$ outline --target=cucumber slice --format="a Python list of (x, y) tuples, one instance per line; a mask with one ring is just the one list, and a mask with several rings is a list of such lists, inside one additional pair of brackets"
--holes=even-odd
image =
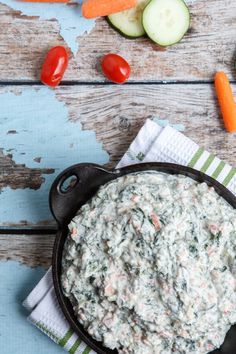
[(152, 0), (146, 7), (143, 12), (143, 25), (148, 37), (161, 46), (169, 46), (178, 43), (183, 37), (189, 28), (190, 24), (190, 15), (189, 10), (187, 6), (183, 0)]
[(117, 13), (109, 15), (107, 19), (108, 19), (108, 21), (112, 26), (114, 28), (121, 34), (126, 37), (131, 38), (136, 38), (141, 37), (145, 35), (145, 31), (143, 27), (142, 18), (142, 14), (144, 9), (149, 2), (151, 0), (138, 0), (137, 5), (133, 8)]

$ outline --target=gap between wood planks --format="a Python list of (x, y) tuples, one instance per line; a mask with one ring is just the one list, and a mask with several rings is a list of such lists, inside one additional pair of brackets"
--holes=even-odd
[(44, 234), (51, 235), (55, 235), (56, 231), (57, 231), (57, 227), (46, 228), (38, 227), (23, 227), (15, 228), (8, 226), (10, 227), (5, 227), (1, 226), (0, 229), (0, 235), (6, 234), (13, 235), (18, 235), (22, 234), (27, 235), (46, 235)]
[[(210, 85), (214, 83), (214, 81), (212, 80), (201, 80), (185, 81), (180, 80), (176, 81), (166, 80), (161, 81), (129, 81), (122, 85), (132, 86), (133, 85), (184, 85), (182, 84), (191, 85), (203, 85), (201, 84)], [(70, 81), (64, 81), (59, 85), (62, 86), (94, 86), (98, 85), (107, 86), (113, 86), (118, 84), (116, 84), (111, 82), (95, 81), (86, 82)], [(43, 84), (39, 81), (29, 81), (25, 80), (27, 81), (0, 81), (0, 86), (43, 86)], [(236, 84), (236, 80), (231, 80), (230, 83), (232, 84)]]

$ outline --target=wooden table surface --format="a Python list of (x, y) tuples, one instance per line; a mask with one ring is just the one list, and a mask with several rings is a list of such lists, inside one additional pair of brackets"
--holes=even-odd
[[(184, 133), (209, 150), (231, 164), (236, 165), (236, 137), (225, 132), (219, 112), (213, 86), (213, 76), (216, 70), (224, 70), (229, 76), (236, 94), (236, 73), (233, 65), (236, 60), (236, 0), (189, 0), (192, 19), (191, 28), (181, 43), (165, 50), (158, 47), (145, 38), (134, 40), (125, 39), (111, 29), (104, 19), (98, 19), (95, 24), (91, 24), (91, 32), (78, 37), (72, 49), (68, 37), (74, 26), (63, 31), (65, 24), (60, 22), (57, 17), (37, 16), (37, 9), (25, 8), (14, 0), (0, 0), (0, 259), (23, 263), (27, 266), (38, 266), (49, 267), (56, 225), (53, 221), (48, 208), (48, 191), (51, 183), (59, 171), (74, 163), (89, 161), (114, 166), (123, 154), (147, 118), (158, 117), (162, 122), (167, 120), (173, 124), (181, 124), (184, 128)], [(39, 77), (40, 70), (45, 54), (49, 48), (56, 45), (65, 45), (70, 53), (70, 64), (62, 83), (56, 90), (51, 90), (40, 84)], [(100, 71), (99, 58), (109, 52), (115, 52), (124, 56), (131, 64), (132, 74), (128, 83), (122, 86), (114, 85), (106, 81)], [(76, 12), (77, 6), (72, 4), (67, 7)], [(39, 5), (38, 10), (41, 14), (43, 5)]]

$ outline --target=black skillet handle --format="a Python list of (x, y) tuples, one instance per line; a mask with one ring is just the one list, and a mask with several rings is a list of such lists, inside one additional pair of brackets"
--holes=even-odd
[[(119, 175), (119, 170), (107, 170), (101, 166), (94, 164), (83, 163), (81, 164), (73, 165), (65, 170), (57, 176), (51, 187), (49, 197), (49, 203), (52, 214), (60, 227), (65, 227), (71, 220), (79, 209), (97, 190), (101, 185), (115, 178)], [(67, 188), (63, 188), (65, 181), (70, 179), (71, 183)], [(73, 184), (72, 182), (73, 177)]]

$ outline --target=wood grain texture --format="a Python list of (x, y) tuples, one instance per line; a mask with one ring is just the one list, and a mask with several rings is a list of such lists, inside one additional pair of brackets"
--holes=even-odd
[[(69, 115), (68, 122), (80, 122), (84, 130), (90, 130), (95, 131), (97, 140), (103, 144), (103, 148), (107, 151), (110, 157), (109, 166), (114, 167), (126, 150), (147, 118), (156, 117), (169, 120), (173, 124), (183, 124), (185, 128), (185, 134), (204, 147), (229, 163), (236, 166), (236, 144), (235, 135), (230, 135), (224, 130), (214, 93), (213, 87), (209, 85), (183, 84), (176, 85), (136, 85), (114, 86), (95, 85), (83, 86), (61, 86), (56, 91), (56, 98), (67, 106)], [(1, 187), (7, 186), (13, 189), (16, 197), (21, 190), (27, 188), (36, 189), (41, 187), (42, 174), (49, 173), (51, 166), (41, 170), (17, 164), (8, 156), (1, 154), (0, 163)], [(44, 225), (51, 226), (55, 224), (49, 220), (44, 220)], [(26, 219), (21, 222), (20, 226), (31, 225)], [(6, 91), (5, 86), (0, 89), (0, 94)], [(35, 194), (34, 203), (37, 204), (37, 194)], [(236, 84), (233, 89), (236, 95)], [(11, 222), (4, 226), (12, 226)], [(18, 88), (10, 87), (13, 91)], [(0, 144), (0, 149), (5, 147)], [(6, 205), (2, 209), (10, 207)]]
[(25, 188), (26, 187), (37, 190), (40, 187), (44, 180), (42, 174), (52, 173), (54, 169), (30, 169), (25, 166), (20, 164), (16, 164), (12, 159), (12, 154), (4, 155), (2, 149), (0, 149), (0, 190), (5, 187), (9, 187), (13, 189)]
[[(103, 143), (103, 146), (110, 156), (109, 166), (114, 166), (126, 151), (131, 142), (135, 137), (147, 118), (153, 117), (157, 117), (161, 119), (168, 119), (173, 124), (177, 124), (182, 123), (185, 127), (185, 134), (204, 147), (228, 162), (236, 166), (236, 146), (235, 135), (226, 133), (224, 129), (213, 87), (209, 85), (180, 85), (151, 85), (139, 86), (133, 85), (118, 87), (96, 86), (79, 88), (63, 87), (58, 93), (57, 98), (64, 101), (68, 107), (70, 119), (75, 121), (79, 119), (84, 129), (93, 129), (96, 133), (97, 139)], [(236, 85), (234, 85), (234, 91), (236, 95)]]
[[(233, 68), (235, 57), (236, 20), (236, 0), (198, 0), (191, 3), (190, 8), (192, 19), (191, 27), (188, 34), (179, 44), (164, 50), (159, 48), (147, 39), (130, 40), (123, 38), (108, 26), (104, 19), (97, 20), (96, 26), (89, 35), (84, 35), (79, 39), (79, 50), (75, 58), (71, 57), (69, 68), (64, 79), (69, 80), (83, 82), (103, 81), (104, 79), (99, 68), (99, 58), (107, 52), (118, 52), (126, 57), (132, 67), (131, 81), (152, 81), (169, 80), (173, 81), (206, 80), (211, 80), (215, 71), (222, 69), (228, 73), (231, 79), (235, 79), (235, 72)], [(55, 19), (46, 21), (35, 17), (28, 17), (0, 3), (0, 16), (1, 20), (0, 37), (1, 48), (0, 55), (0, 81), (7, 81), (26, 80), (24, 81), (38, 80), (41, 66), (46, 52), (52, 46), (65, 43), (59, 33), (59, 24)]]
[(28, 235), (20, 234), (22, 235), (6, 234), (0, 234), (0, 261), (6, 261), (10, 260), (17, 261), (32, 267), (41, 266), (49, 268), (51, 264), (52, 250), (55, 237), (54, 235), (46, 235), (48, 234), (40, 235)]

